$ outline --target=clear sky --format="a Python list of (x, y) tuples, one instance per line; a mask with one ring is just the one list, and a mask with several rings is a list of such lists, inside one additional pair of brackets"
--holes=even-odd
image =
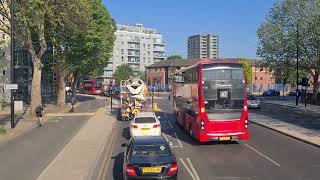
[(220, 38), (219, 48), (220, 57), (239, 57), (256, 58), (256, 51), (258, 42), (256, 32), (258, 27), (262, 23), (273, 4), (275, 0), (103, 0), (103, 1), (113, 18), (120, 24), (133, 24), (140, 23), (147, 27), (155, 28), (161, 32), (166, 43), (166, 52), (167, 56), (174, 54), (179, 54), (187, 58), (187, 40), (188, 36), (201, 33), (211, 33), (218, 34)]

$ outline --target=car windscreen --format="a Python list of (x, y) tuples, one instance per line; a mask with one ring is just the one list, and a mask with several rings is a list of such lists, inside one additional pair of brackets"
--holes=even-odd
[(253, 96), (248, 96), (248, 100), (257, 100), (257, 97)]
[(157, 120), (153, 117), (139, 117), (135, 118), (134, 122), (137, 123), (155, 123), (156, 121)]
[(154, 144), (150, 145), (135, 145), (132, 150), (132, 156), (162, 156), (169, 155), (170, 153), (169, 147), (167, 145), (163, 144)]

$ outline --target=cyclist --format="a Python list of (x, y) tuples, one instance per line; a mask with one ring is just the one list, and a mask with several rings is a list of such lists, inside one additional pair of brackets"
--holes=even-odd
[(43, 106), (42, 105), (38, 105), (35, 110), (35, 111), (37, 118), (37, 127), (41, 127), (43, 124)]

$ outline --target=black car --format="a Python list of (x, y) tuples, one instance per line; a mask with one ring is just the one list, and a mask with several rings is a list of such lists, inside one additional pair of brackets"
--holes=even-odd
[(275, 89), (270, 89), (268, 90), (263, 92), (262, 96), (280, 96), (280, 91)]
[(124, 145), (127, 147), (124, 154), (123, 175), (125, 180), (150, 179), (177, 180), (178, 166), (175, 156), (172, 152), (168, 143), (162, 136), (155, 136), (153, 137), (137, 137), (130, 139), (129, 143)]

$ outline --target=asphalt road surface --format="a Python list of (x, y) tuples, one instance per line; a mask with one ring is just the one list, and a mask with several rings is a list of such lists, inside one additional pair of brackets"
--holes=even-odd
[[(171, 113), (167, 112), (157, 112), (161, 117), (161, 123), (163, 135), (173, 144), (172, 148), (178, 160), (179, 171), (178, 178), (182, 180), (253, 180), (318, 180), (320, 168), (320, 149), (265, 128), (252, 124), (250, 126), (251, 139), (248, 141), (241, 141), (238, 143), (212, 143), (214, 142), (200, 144), (195, 142), (179, 127)], [(106, 170), (108, 175), (105, 180), (123, 180), (122, 172), (123, 156), (124, 148), (120, 145), (127, 142), (129, 138), (129, 122), (124, 122), (118, 121), (118, 129), (112, 150), (112, 157)], [(273, 109), (264, 111), (272, 113)], [(252, 112), (256, 114), (262, 112)]]
[[(92, 116), (71, 116), (69, 117), (58, 117), (52, 118), (47, 122), (45, 123), (44, 127), (38, 128), (34, 128), (14, 139), (0, 145), (0, 180), (33, 180), (37, 178), (47, 166), (56, 156), (87, 121)], [(94, 98), (87, 96), (89, 97), (79, 97), (79, 101), (83, 102), (75, 109), (75, 113), (84, 112), (90, 112), (94, 113), (98, 108), (106, 105), (104, 100), (95, 100)], [(20, 120), (24, 122), (24, 119)]]

